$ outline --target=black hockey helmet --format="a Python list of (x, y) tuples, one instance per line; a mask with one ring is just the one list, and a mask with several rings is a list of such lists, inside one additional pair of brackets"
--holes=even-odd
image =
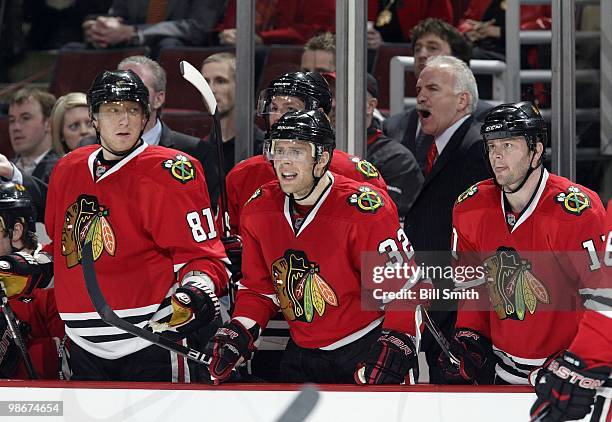
[(27, 231), (36, 232), (35, 224), (36, 218), (36, 214), (31, 197), (23, 185), (10, 182), (2, 182), (0, 185), (0, 216), (6, 230), (12, 230), (18, 218), (22, 218), (26, 227)]
[(481, 128), (481, 134), (485, 142), (490, 140), (520, 136), (524, 136), (530, 150), (534, 151), (537, 142), (541, 142), (545, 148), (547, 145), (547, 131), (545, 122), (539, 110), (529, 101), (524, 102), (501, 104), (491, 109), (487, 114)]
[(258, 114), (267, 114), (273, 97), (281, 95), (292, 96), (299, 98), (305, 103), (305, 110), (315, 110), (321, 108), (327, 114), (332, 110), (332, 94), (328, 82), (317, 72), (305, 72), (299, 71), (285, 74), (271, 81), (267, 89), (261, 91), (258, 102)]
[(284, 114), (272, 127), (268, 134), (268, 141), (271, 145), (276, 140), (298, 140), (312, 143), (315, 147), (315, 160), (318, 161), (325, 150), (332, 154), (335, 147), (335, 135), (327, 115), (319, 110), (304, 110)]
[(97, 75), (92, 84), (87, 95), (87, 101), (91, 109), (92, 113), (98, 112), (100, 105), (107, 102), (126, 101), (133, 101), (138, 102), (141, 106), (145, 115), (149, 117), (150, 113), (149, 106), (149, 93), (148, 89), (139, 76), (131, 70), (115, 70), (111, 71), (105, 70)]

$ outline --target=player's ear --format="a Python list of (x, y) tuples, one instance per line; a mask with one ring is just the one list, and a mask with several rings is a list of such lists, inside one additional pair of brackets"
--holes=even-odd
[(16, 221), (13, 228), (11, 241), (14, 242), (21, 240), (24, 233), (25, 228), (23, 223), (19, 221)]
[(320, 169), (321, 174), (323, 173), (323, 169), (327, 166), (330, 161), (330, 155), (329, 151), (323, 151), (323, 152), (317, 164), (317, 168)]

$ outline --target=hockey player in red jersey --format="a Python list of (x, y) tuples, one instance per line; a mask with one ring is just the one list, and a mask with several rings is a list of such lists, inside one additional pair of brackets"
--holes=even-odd
[(602, 256), (593, 258), (595, 266), (600, 265), (597, 270), (602, 272), (603, 276), (587, 286), (581, 292), (585, 298), (586, 309), (578, 327), (578, 331), (567, 352), (547, 361), (542, 370), (533, 376), (538, 397), (531, 410), (532, 420), (547, 422), (552, 421), (578, 419), (591, 412), (591, 421), (611, 422), (610, 398), (612, 387), (610, 372), (612, 364), (612, 311), (610, 304), (612, 281), (612, 201), (609, 201), (602, 250)]
[[(481, 380), (485, 367), (494, 366), (496, 384), (527, 384), (534, 379), (540, 403), (531, 413), (535, 419), (545, 421), (558, 421), (580, 419), (589, 413), (597, 386), (603, 384), (609, 376), (612, 361), (609, 331), (603, 330), (600, 336), (584, 336), (583, 312), (587, 315), (609, 307), (604, 280), (596, 251), (600, 245), (605, 211), (596, 193), (565, 178), (549, 173), (542, 164), (547, 138), (545, 123), (539, 111), (529, 102), (499, 105), (488, 112), (481, 130), (494, 178), (474, 185), (458, 198), (453, 213), (453, 241), (460, 260), (468, 255), (480, 254), (487, 274), (478, 289), (489, 306), (473, 308), (465, 301), (458, 314), (452, 348), (462, 359), (458, 368), (441, 355), (440, 363), (447, 380), (451, 382), (473, 382)], [(563, 368), (565, 375), (553, 368)]]
[[(362, 251), (381, 251), (381, 243), (393, 241), (398, 253), (408, 252), (408, 240), (400, 227), (395, 206), (384, 191), (327, 171), (334, 152), (335, 138), (327, 116), (319, 110), (287, 113), (271, 127), (267, 144), (267, 155), (273, 164), (277, 180), (267, 183), (253, 193), (242, 213), (241, 232), (244, 242), (244, 273), (231, 321), (220, 328), (207, 347), (212, 356), (210, 371), (216, 383), (225, 381), (235, 366), (253, 356), (261, 329), (280, 308), (289, 325), (291, 337), (281, 363), (281, 380), (288, 382), (353, 383), (356, 370), (361, 369), (362, 383), (399, 383), (415, 379), (413, 372), (417, 366), (414, 320), (404, 314), (399, 318), (385, 318), (384, 311), (363, 309), (360, 297)], [(359, 200), (361, 194), (369, 197), (367, 204)]]
[(11, 319), (10, 312), (4, 315), (0, 311), (0, 378), (11, 378), (26, 379), (32, 376), (44, 379), (57, 379), (59, 370), (58, 359), (58, 346), (64, 335), (64, 327), (56, 309), (53, 289), (48, 287), (53, 276), (52, 263), (49, 256), (41, 252), (35, 233), (35, 213), (31, 199), (24, 186), (8, 182), (0, 184), (0, 287), (8, 299), (8, 304), (16, 320), (14, 322), (19, 328), (20, 332), (35, 374), (28, 374), (24, 358), (11, 334), (7, 317)]
[[(292, 72), (279, 77), (271, 82), (268, 88), (261, 92), (258, 103), (258, 113), (264, 117), (268, 128), (280, 119), (283, 114), (290, 111), (305, 110), (320, 110), (328, 114), (332, 108), (332, 94), (329, 86), (325, 79), (317, 72)], [(259, 187), (268, 182), (275, 180), (276, 176), (270, 164), (262, 154), (247, 159), (237, 164), (226, 177), (230, 225), (233, 233), (239, 233), (239, 225), (240, 213), (247, 200)], [(369, 183), (375, 187), (386, 191), (386, 184), (375, 167), (367, 161), (335, 149), (330, 168), (333, 173), (340, 174), (355, 180)]]
[(181, 341), (214, 322), (219, 310), (218, 297), (226, 291), (228, 276), (224, 262), (225, 254), (216, 229), (201, 165), (191, 157), (178, 151), (144, 143), (141, 136), (149, 115), (149, 97), (147, 88), (137, 74), (129, 71), (102, 71), (95, 79), (88, 93), (91, 117), (101, 144), (80, 148), (62, 159), (54, 169), (47, 200), (46, 227), (53, 244), (57, 306), (71, 342), (71, 365), (74, 380), (189, 381), (191, 374), (185, 360), (142, 339), (105, 324), (95, 311), (86, 290), (81, 267), (82, 243), (88, 239), (92, 242), (95, 266), (102, 291), (113, 310), (121, 317), (140, 327), (149, 328)]

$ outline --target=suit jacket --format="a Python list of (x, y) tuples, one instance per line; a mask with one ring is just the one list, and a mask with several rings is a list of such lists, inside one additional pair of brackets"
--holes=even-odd
[[(162, 122), (162, 128), (159, 145), (168, 148), (172, 148), (186, 153), (198, 160), (202, 164), (212, 207), (216, 205), (219, 194), (219, 180), (216, 156), (213, 145), (195, 137), (178, 132), (172, 130)], [(80, 141), (79, 146), (91, 145), (99, 142), (96, 136), (91, 136)]]
[(481, 124), (470, 116), (454, 133), (442, 153), (435, 162), (430, 173), (425, 179), (420, 192), (406, 216), (405, 223), (405, 230), (416, 251), (449, 251), (451, 246), (452, 220), (452, 211), (456, 198), (474, 183), (491, 177), (485, 162), (483, 142), (479, 132)]
[(142, 32), (145, 45), (151, 45), (164, 38), (175, 38), (179, 40), (185, 45), (199, 46), (204, 45), (208, 34), (222, 17), (225, 5), (225, 0), (168, 0), (166, 20), (155, 24), (145, 24), (149, 0), (114, 0), (108, 14), (123, 17), (125, 24), (136, 25)]
[[(31, 176), (38, 179), (48, 185), (50, 175), (53, 168), (61, 156), (53, 149), (50, 149), (36, 166), (32, 172)], [(19, 158), (18, 156), (10, 160), (17, 165)], [(20, 169), (25, 178), (26, 175), (20, 167)]]
[[(383, 128), (383, 132), (388, 136), (398, 141), (412, 151), (422, 169), (426, 160), (429, 143), (425, 145), (419, 145), (416, 138), (418, 125), (418, 115), (415, 108), (410, 108), (390, 117), (384, 121)], [(475, 111), (473, 114), (475, 120), (482, 123), (488, 111), (493, 105), (487, 101), (479, 100)], [(426, 140), (418, 140), (421, 141), (428, 141)]]

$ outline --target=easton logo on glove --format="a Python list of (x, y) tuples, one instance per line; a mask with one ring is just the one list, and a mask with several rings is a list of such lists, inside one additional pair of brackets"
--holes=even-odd
[[(548, 370), (558, 377), (562, 379), (568, 380), (571, 384), (575, 384), (586, 389), (597, 389), (603, 386), (606, 380), (599, 380), (577, 373), (572, 369), (563, 365), (558, 360), (554, 360), (548, 365)], [(580, 363), (579, 361), (572, 361), (572, 357), (564, 354), (563, 359), (575, 367), (579, 367)], [(543, 377), (539, 382), (546, 382)]]

